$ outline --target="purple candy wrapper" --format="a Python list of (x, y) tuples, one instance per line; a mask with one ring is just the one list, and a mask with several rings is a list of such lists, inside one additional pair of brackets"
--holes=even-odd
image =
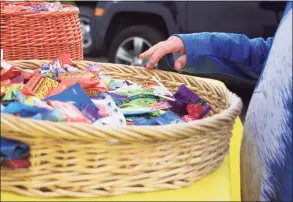
[(201, 99), (196, 103), (201, 106), (202, 106), (203, 110), (204, 111), (200, 114), (199, 119), (203, 118), (211, 109), (211, 107), (208, 103)]
[(174, 95), (175, 101), (171, 101), (172, 108), (171, 109), (173, 112), (178, 113), (178, 114), (183, 116), (188, 114), (187, 109), (187, 105), (190, 104), (198, 104), (203, 107), (203, 111), (199, 118), (203, 118), (211, 109), (211, 108), (208, 104), (208, 103), (203, 100), (196, 94), (191, 90), (184, 85), (182, 84)]

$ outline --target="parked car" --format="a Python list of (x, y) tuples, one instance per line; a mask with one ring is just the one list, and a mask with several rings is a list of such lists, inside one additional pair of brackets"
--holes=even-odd
[[(84, 54), (108, 55), (110, 62), (141, 66), (147, 63), (139, 59), (138, 55), (158, 42), (166, 39), (171, 35), (177, 33), (210, 32), (225, 32), (245, 34), (250, 37), (268, 37), (273, 36), (280, 21), (286, 2), (244, 2), (240, 1), (230, 2), (205, 2), (187, 1), (183, 2), (177, 1), (164, 1), (160, 2), (156, 1), (139, 1), (133, 2), (117, 0), (118, 1), (77, 1), (76, 3), (80, 10), (80, 18), (83, 35)], [(214, 78), (229, 82), (228, 80), (235, 79), (221, 75), (217, 72), (209, 72), (209, 76), (204, 72), (193, 72), (190, 74)], [(158, 69), (170, 70), (164, 58), (158, 64)], [(254, 87), (257, 77), (247, 82)], [(236, 78), (237, 82), (242, 85), (241, 81)]]

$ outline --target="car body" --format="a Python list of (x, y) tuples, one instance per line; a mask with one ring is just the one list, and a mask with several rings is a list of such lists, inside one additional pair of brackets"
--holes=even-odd
[[(91, 37), (91, 45), (83, 50), (86, 54), (105, 55), (109, 57), (110, 62), (141, 66), (145, 65), (147, 61), (143, 61), (138, 58), (139, 53), (144, 51), (160, 41), (165, 40), (172, 34), (181, 33), (208, 32), (223, 32), (244, 34), (251, 38), (258, 37), (262, 37), (266, 38), (274, 35), (282, 15), (286, 2), (240, 1), (212, 2), (190, 1), (123, 1), (96, 1), (98, 2), (79, 1), (75, 2), (80, 9), (81, 22), (84, 35)], [(198, 75), (206, 77), (215, 78), (229, 83), (231, 78), (224, 78), (217, 72), (207, 74), (200, 72), (193, 71), (192, 75)], [(163, 70), (170, 70), (165, 59), (161, 59), (157, 67)], [(85, 28), (83, 18), (88, 18), (87, 28)], [(248, 81), (249, 86), (254, 87), (256, 80), (254, 82)], [(244, 84), (241, 82), (237, 81), (240, 86)], [(231, 79), (235, 81), (235, 78)]]

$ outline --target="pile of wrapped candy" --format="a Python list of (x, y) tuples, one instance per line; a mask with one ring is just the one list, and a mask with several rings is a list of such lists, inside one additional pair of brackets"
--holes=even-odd
[[(75, 63), (71, 60), (69, 55), (64, 53), (49, 63), (33, 71), (26, 71), (14, 66), (3, 60), (1, 62), (1, 113), (11, 114), (20, 117), (25, 117), (37, 120), (45, 120), (57, 122), (61, 122), (82, 123), (100, 125), (137, 125), (164, 125), (188, 122), (203, 118), (211, 109), (210, 105), (191, 90), (182, 84), (174, 94), (167, 89), (163, 84), (154, 77), (150, 80), (138, 84), (129, 80), (114, 79), (103, 72), (103, 65), (98, 63), (89, 65), (84, 69), (78, 69)], [(2, 144), (3, 137), (1, 140), (1, 156), (5, 163), (4, 165), (14, 167), (8, 162), (14, 159), (19, 160), (20, 155), (13, 154), (16, 150), (12, 148), (22, 148), (23, 154), (20, 156), (25, 158), (27, 152), (23, 151), (28, 148), (19, 142), (6, 139), (9, 143), (11, 149), (6, 150), (13, 153), (8, 154), (3, 150), (8, 147)], [(28, 166), (24, 162), (21, 166)]]
[[(73, 9), (70, 7), (63, 7), (61, 3), (57, 1), (52, 3), (46, 2), (42, 2), (39, 4), (16, 5), (14, 3), (10, 4), (8, 3), (10, 2), (5, 2), (5, 5), (6, 6), (1, 6), (1, 12), (10, 13), (18, 12), (22, 11), (33, 12), (54, 11), (63, 11)], [(0, 2), (3, 3), (4, 3), (4, 2)]]

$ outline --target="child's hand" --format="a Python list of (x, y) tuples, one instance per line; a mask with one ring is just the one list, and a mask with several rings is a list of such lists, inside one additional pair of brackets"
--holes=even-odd
[(148, 69), (152, 69), (159, 60), (164, 56), (169, 53), (176, 53), (180, 52), (182, 55), (175, 62), (174, 66), (176, 70), (180, 70), (185, 66), (186, 62), (186, 56), (184, 48), (184, 45), (182, 41), (179, 37), (173, 36), (168, 39), (168, 40), (160, 42), (149, 49), (140, 55), (140, 58), (143, 59), (151, 58), (149, 62), (146, 67)]

